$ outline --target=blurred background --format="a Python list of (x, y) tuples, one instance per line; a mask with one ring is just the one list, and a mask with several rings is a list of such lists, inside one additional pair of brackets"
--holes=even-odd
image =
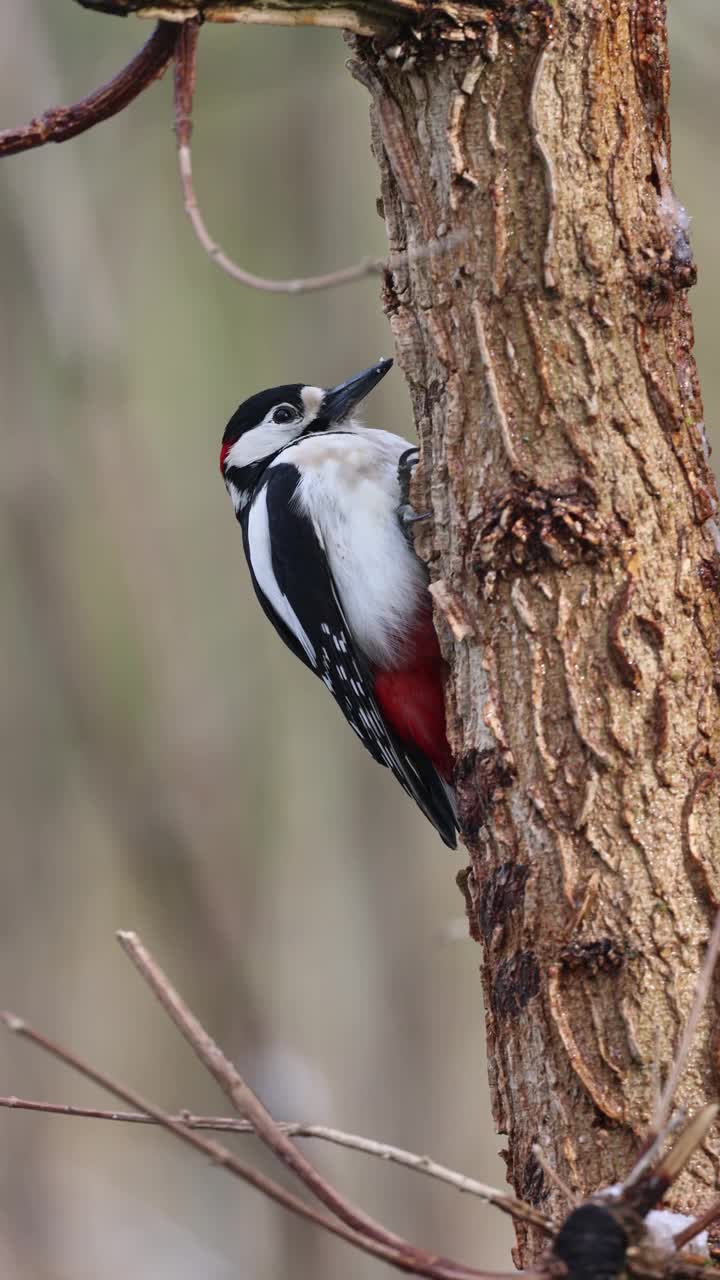
[[(250, 593), (238, 530), (217, 472), (218, 437), (240, 398), (283, 380), (335, 383), (392, 349), (374, 280), (322, 295), (286, 299), (245, 291), (213, 267), (193, 239), (178, 196), (168, 77), (121, 116), (76, 141), (7, 160), (0, 166), (0, 358), (2, 454), (0, 473), (0, 750), (0, 1005), (7, 1005), (163, 1105), (217, 1113), (225, 1104), (152, 1002), (113, 940), (116, 928), (136, 927), (278, 1117), (324, 1122), (409, 1147), (500, 1185), (504, 1175), (488, 1107), (478, 956), (463, 934), (454, 858), (392, 779), (370, 761), (320, 688), (275, 639)], [(214, 1280), (380, 1276), (382, 1267), (295, 1221), (153, 1129), (0, 1111), (0, 1274), (4, 1280)], [(327, 270), (384, 250), (364, 91), (343, 68), (348, 53), (339, 33), (207, 26), (201, 39), (194, 156), (198, 191), (212, 234), (248, 268), (276, 276)], [(720, 394), (714, 315), (720, 291), (717, 216), (720, 182), (720, 11), (715, 0), (671, 0), (674, 188), (690, 213), (701, 282), (693, 292), (698, 357), (712, 439)], [(4, 0), (0, 52), (0, 125), (18, 124), (53, 104), (73, 101), (111, 76), (149, 35), (148, 25), (93, 16), (66, 0)], [(356, 1154), (314, 1146), (311, 1154), (351, 1197), (415, 1242), (495, 1268), (510, 1265), (507, 1220), (447, 1188)], [(0, 1036), (0, 1093), (112, 1106), (29, 1047)], [(411, 432), (402, 378), (395, 373), (373, 395), (371, 420)], [(245, 1155), (266, 1163), (249, 1139), (236, 1139)]]

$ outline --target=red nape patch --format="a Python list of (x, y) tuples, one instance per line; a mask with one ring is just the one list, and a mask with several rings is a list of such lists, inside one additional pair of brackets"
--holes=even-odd
[(442, 660), (437, 656), (397, 670), (375, 672), (375, 692), (384, 717), (401, 739), (419, 748), (431, 761), (442, 777), (449, 782), (452, 774), (452, 759), (446, 736), (444, 699), (442, 681)]
[(229, 444), (222, 444), (220, 452), (219, 463), (221, 475), (224, 475), (224, 466), (226, 458), (232, 446)]

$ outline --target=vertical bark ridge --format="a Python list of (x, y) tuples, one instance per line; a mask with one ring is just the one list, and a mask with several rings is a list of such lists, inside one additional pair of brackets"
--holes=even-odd
[[(531, 1151), (539, 1141), (561, 1174), (584, 1194), (626, 1171), (651, 1112), (653, 1064), (666, 1068), (691, 997), (701, 954), (720, 895), (718, 764), (720, 759), (718, 545), (686, 291), (695, 277), (686, 216), (672, 188), (667, 111), (669, 84), (663, 0), (564, 0), (563, 4), (497, 4), (454, 42), (419, 33), (384, 51), (368, 39), (355, 40), (355, 71), (371, 90), (373, 134), (391, 248), (398, 253), (451, 233), (465, 238), (445, 255), (413, 258), (385, 279), (385, 304), (411, 393), (425, 462), (416, 497), (435, 517), (419, 548), (430, 564), (439, 630), (450, 666), (448, 713), (470, 867), (463, 879), (472, 935), (481, 942), (493, 1105), (498, 1130), (508, 1135), (508, 1173), (517, 1193), (554, 1211), (560, 1208)], [(718, 1091), (710, 1010), (686, 1073), (681, 1098), (692, 1107)], [(714, 1185), (718, 1146), (712, 1137), (677, 1188), (676, 1201), (687, 1206)], [(535, 1242), (523, 1234), (518, 1257), (525, 1262)]]

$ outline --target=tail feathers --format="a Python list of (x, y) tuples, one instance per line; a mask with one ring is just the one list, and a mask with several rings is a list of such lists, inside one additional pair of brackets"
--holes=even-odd
[(457, 846), (457, 834), (459, 826), (454, 788), (440, 774), (428, 758), (421, 752), (404, 744), (397, 743), (403, 771), (402, 776), (393, 765), (393, 771), (427, 818), (435, 827), (446, 846), (454, 850)]
[[(459, 828), (454, 791), (449, 781), (452, 774), (452, 759), (446, 735), (441, 658), (422, 654), (413, 665), (389, 671), (376, 670), (374, 674), (375, 693), (387, 732), (393, 736), (400, 769), (391, 763), (394, 772), (450, 848), (456, 848), (456, 832)], [(432, 644), (437, 651), (437, 640), (428, 614), (429, 633)]]
[(450, 806), (456, 830), (459, 830), (459, 823), (456, 793), (454, 787), (444, 779), (440, 779)]
[(435, 804), (435, 811), (431, 818), (441, 838), (448, 848), (453, 850), (457, 849), (457, 832), (460, 831), (455, 792), (452, 786), (443, 779), (438, 777), (443, 793), (443, 800), (440, 805)]

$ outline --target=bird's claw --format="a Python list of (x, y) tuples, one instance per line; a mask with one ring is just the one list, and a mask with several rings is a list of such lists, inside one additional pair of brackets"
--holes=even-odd
[(432, 512), (416, 513), (410, 504), (406, 503), (399, 507), (398, 514), (401, 524), (405, 527), (410, 526), (416, 523), (425, 521), (431, 518)]
[(410, 498), (410, 485), (414, 469), (419, 461), (419, 450), (413, 446), (404, 451), (398, 462), (398, 480), (400, 492), (400, 511), (406, 508), (411, 509)]
[(402, 529), (408, 541), (412, 542), (412, 526), (417, 523), (422, 522), (431, 518), (431, 512), (419, 513), (415, 511), (410, 501), (410, 485), (413, 472), (419, 461), (419, 450), (415, 447), (411, 447), (401, 455), (398, 465), (398, 478), (400, 493), (400, 501), (397, 514)]

